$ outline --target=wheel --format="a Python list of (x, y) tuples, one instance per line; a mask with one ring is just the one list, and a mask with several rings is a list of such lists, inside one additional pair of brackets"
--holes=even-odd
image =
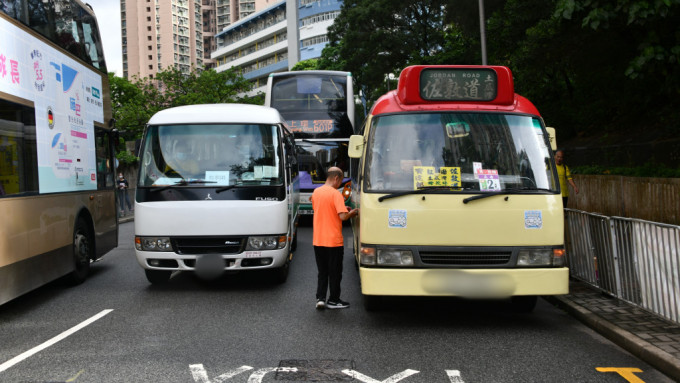
[(274, 275), (274, 279), (276, 283), (281, 284), (285, 283), (287, 280), (289, 273), (290, 262), (288, 260), (282, 267), (278, 268), (272, 270)]
[(297, 227), (295, 231), (294, 230), (293, 240), (291, 244), (291, 251), (296, 251), (297, 247), (298, 240), (298, 236)]
[(382, 296), (367, 295), (363, 295), (363, 301), (364, 307), (366, 311), (375, 311), (379, 310), (382, 306)]
[(172, 271), (168, 270), (155, 270), (145, 269), (145, 273), (148, 281), (153, 284), (162, 284), (168, 282), (171, 276)]
[(83, 219), (78, 219), (74, 230), (73, 245), (73, 255), (74, 269), (71, 273), (67, 275), (67, 281), (69, 284), (76, 285), (84, 282), (89, 274), (90, 268), (90, 262), (93, 257), (94, 247), (94, 243), (90, 229)]
[(514, 311), (520, 313), (529, 313), (533, 311), (537, 303), (537, 296), (513, 296), (511, 299), (511, 303)]

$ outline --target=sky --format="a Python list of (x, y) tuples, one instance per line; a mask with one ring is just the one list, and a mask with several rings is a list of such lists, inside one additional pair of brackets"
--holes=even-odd
[(91, 5), (95, 13), (97, 19), (104, 48), (104, 53), (107, 64), (107, 68), (109, 72), (113, 72), (119, 77), (123, 77), (122, 64), (122, 48), (120, 10), (120, 2), (117, 0), (85, 0), (83, 1)]

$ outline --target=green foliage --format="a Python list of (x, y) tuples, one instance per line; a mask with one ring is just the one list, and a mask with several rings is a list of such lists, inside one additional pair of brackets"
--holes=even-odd
[[(508, 66), (513, 72), (516, 91), (530, 99), (539, 109), (547, 124), (557, 128), (563, 141), (579, 136), (599, 135), (609, 132), (640, 134), (640, 127), (663, 129), (666, 135), (680, 134), (680, 24), (680, 0), (485, 0), (488, 64)], [(416, 64), (481, 64), (478, 3), (449, 0), (431, 0), (415, 2), (403, 0), (346, 0), (328, 33), (329, 41), (319, 60), (319, 68), (351, 71), (369, 105), (387, 91), (386, 74), (398, 75), (405, 66)]]
[(446, 0), (426, 0), (415, 2), (408, 0), (344, 0), (341, 12), (328, 31), (329, 42), (319, 61), (319, 69), (350, 71), (370, 104), (387, 90), (386, 76), (391, 73), (396, 75), (408, 64), (429, 60), (441, 53), (446, 42), (445, 7)]
[(319, 59), (311, 59), (307, 60), (301, 61), (295, 64), (291, 70), (294, 71), (316, 70), (320, 69), (319, 68)]
[(642, 166), (634, 167), (607, 167), (599, 165), (580, 166), (569, 169), (575, 174), (594, 175), (617, 175), (635, 177), (649, 177), (672, 178), (680, 178), (680, 167), (674, 169), (666, 166), (648, 162)]
[(127, 166), (132, 166), (137, 164), (139, 160), (139, 158), (128, 151), (124, 150), (125, 151), (120, 151), (116, 153), (116, 157), (120, 162), (122, 165)]
[(259, 95), (254, 97), (237, 98), (237, 94), (251, 90), (251, 84), (234, 68), (219, 73), (214, 70), (194, 70), (188, 74), (184, 74), (177, 68), (171, 67), (157, 73), (154, 78), (142, 78), (134, 77), (132, 81), (109, 74), (113, 112), (117, 127), (126, 140), (132, 140), (141, 137), (145, 125), (153, 114), (161, 110), (172, 107), (195, 104), (244, 102), (249, 103), (263, 103), (263, 96)]

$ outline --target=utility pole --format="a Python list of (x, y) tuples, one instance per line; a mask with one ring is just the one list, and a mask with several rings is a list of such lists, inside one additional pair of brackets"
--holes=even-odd
[(300, 38), (298, 20), (298, 0), (286, 0), (287, 35), (288, 47), (288, 68), (289, 70), (300, 61)]
[(484, 4), (483, 0), (479, 0), (479, 6), (480, 28), (481, 49), (482, 59), (482, 65), (487, 65), (486, 42), (485, 22), (484, 11)]

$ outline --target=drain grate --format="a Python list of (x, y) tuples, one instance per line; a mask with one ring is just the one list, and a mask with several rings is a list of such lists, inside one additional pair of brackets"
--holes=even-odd
[[(316, 382), (350, 382), (355, 380), (352, 377), (341, 372), (345, 369), (355, 369), (355, 365), (353, 360), (281, 360), (275, 376), (275, 380), (280, 381), (299, 382), (297, 381)], [(290, 369), (295, 369), (295, 371), (287, 371)]]

